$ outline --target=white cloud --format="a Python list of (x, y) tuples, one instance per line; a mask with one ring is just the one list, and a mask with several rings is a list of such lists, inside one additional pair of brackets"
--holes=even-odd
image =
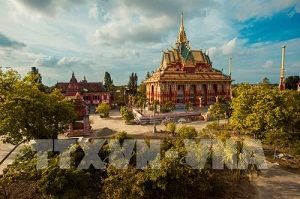
[(234, 38), (220, 48), (221, 51), (223, 55), (230, 55), (234, 53), (236, 53), (237, 47), (237, 39), (236, 37)]
[(272, 67), (274, 65), (273, 61), (269, 60), (267, 60), (262, 66), (262, 67), (267, 69)]
[(274, 14), (293, 6), (298, 6), (299, 8), (300, 2), (297, 0), (283, 0), (285, 1), (279, 0), (250, 0), (236, 1), (232, 4), (228, 4), (230, 9), (230, 14), (232, 14), (233, 18), (234, 18), (240, 21), (244, 21), (253, 18), (270, 17)]
[(94, 5), (93, 3), (89, 9), (89, 18), (92, 18), (97, 19), (99, 15), (99, 10), (97, 4), (95, 3)]

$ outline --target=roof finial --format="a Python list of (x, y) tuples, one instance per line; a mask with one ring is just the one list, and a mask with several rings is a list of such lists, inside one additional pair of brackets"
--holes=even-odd
[(188, 42), (184, 28), (183, 19), (183, 11), (181, 14), (181, 21), (180, 30), (178, 36), (177, 45), (182, 45), (180, 44), (184, 43), (188, 44)]
[(181, 27), (183, 28), (184, 27), (183, 22), (183, 12), (181, 12)]

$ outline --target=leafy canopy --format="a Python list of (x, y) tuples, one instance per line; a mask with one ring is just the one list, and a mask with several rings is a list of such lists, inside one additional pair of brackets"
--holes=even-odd
[(57, 138), (58, 133), (63, 133), (67, 127), (66, 125), (74, 119), (76, 115), (73, 109), (73, 101), (65, 99), (58, 89), (49, 94), (44, 93), (39, 89), (40, 84), (33, 80), (36, 78), (31, 73), (22, 80), (20, 75), (15, 70), (2, 71), (0, 68), (0, 98), (1, 96), (0, 105), (0, 135), (4, 135), (4, 141), (9, 143), (16, 144), (22, 141), (28, 141), (32, 139), (44, 139)]

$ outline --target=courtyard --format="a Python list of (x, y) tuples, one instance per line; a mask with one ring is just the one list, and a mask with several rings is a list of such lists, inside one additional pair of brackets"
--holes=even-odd
[[(101, 133), (103, 129), (108, 129), (116, 132), (125, 131), (129, 134), (134, 135), (139, 135), (148, 134), (153, 132), (153, 124), (141, 125), (136, 124), (132, 125), (127, 125), (123, 119), (119, 111), (115, 109), (110, 111), (110, 116), (107, 118), (100, 118), (99, 114), (91, 114), (90, 116), (90, 120), (92, 128), (92, 134), (89, 136), (93, 137), (102, 136), (106, 136), (105, 132)], [(198, 131), (202, 130), (205, 126), (213, 121), (208, 122), (199, 120), (200, 121), (193, 121), (188, 123), (180, 124), (182, 123), (177, 123), (177, 128), (179, 128), (183, 126), (184, 125), (189, 126), (193, 126)], [(160, 123), (158, 123), (157, 125), (156, 123), (157, 135), (161, 132), (166, 130), (166, 126)], [(226, 120), (222, 120), (221, 123), (225, 123), (228, 121)]]

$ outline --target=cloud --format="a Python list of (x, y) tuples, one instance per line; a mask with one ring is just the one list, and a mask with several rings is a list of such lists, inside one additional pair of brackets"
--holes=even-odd
[(52, 67), (52, 68), (59, 67), (89, 67), (96, 64), (94, 62), (85, 58), (73, 57), (54, 57), (49, 56), (51, 57), (43, 57), (36, 59), (33, 65), (37, 66)]
[(86, 1), (82, 0), (13, 0), (13, 3), (21, 10), (32, 11), (37, 12), (40, 14), (42, 14), (50, 16), (55, 16), (59, 13), (63, 11), (68, 10), (78, 4), (84, 3)]
[(231, 10), (229, 13), (232, 14), (233, 18), (234, 18), (240, 21), (245, 21), (249, 19), (254, 18), (270, 17), (274, 14), (291, 7), (295, 7), (296, 5), (296, 8), (300, 6), (300, 4), (298, 0), (284, 0), (286, 1), (278, 0), (244, 0), (240, 2), (238, 1), (237, 1), (229, 6)]
[(25, 43), (16, 41), (8, 37), (2, 33), (0, 31), (0, 47), (11, 48), (12, 48), (16, 49), (26, 47), (26, 44)]
[(213, 59), (217, 59), (220, 57), (224, 57), (224, 54), (226, 57), (235, 55), (237, 56), (241, 56), (246, 55), (252, 52), (253, 50), (253, 48), (247, 47), (244, 45), (247, 43), (247, 39), (243, 39), (236, 37), (234, 37), (234, 38), (226, 42), (221, 46), (213, 46), (209, 48), (209, 53), (211, 58)]
[(273, 61), (269, 60), (267, 60), (262, 66), (262, 67), (267, 69), (272, 67), (274, 65)]
[[(189, 21), (196, 17), (204, 17), (208, 11), (209, 8), (216, 6), (215, 1), (201, 1), (193, 0), (188, 3), (177, 0), (168, 0), (164, 1), (158, 0), (151, 1), (147, 0), (129, 0), (127, 1), (111, 1), (99, 4), (97, 4), (98, 12), (102, 13), (105, 24), (100, 27), (95, 31), (94, 35), (98, 43), (110, 45), (116, 44), (133, 43), (141, 42), (144, 43), (149, 43), (162, 42), (166, 40), (170, 30), (175, 30), (174, 28), (179, 26), (180, 20), (180, 12), (186, 12), (185, 21)], [(90, 15), (93, 16), (97, 15), (95, 10), (95, 6), (90, 7)]]
[(220, 48), (221, 51), (223, 55), (230, 55), (236, 52), (237, 46), (237, 37), (234, 38)]
[(92, 5), (89, 9), (89, 18), (92, 18), (97, 19), (99, 15), (99, 9), (97, 4), (92, 4)]

